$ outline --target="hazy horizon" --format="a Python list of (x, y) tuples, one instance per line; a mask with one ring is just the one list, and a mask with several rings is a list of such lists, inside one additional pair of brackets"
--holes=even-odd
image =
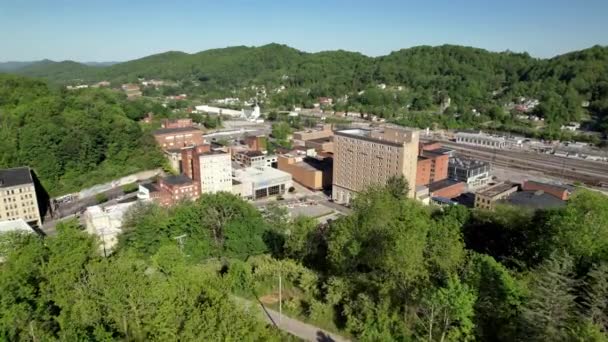
[[(190, 52), (174, 50), (169, 50), (161, 51), (125, 60), (91, 60), (83, 61), (72, 59), (56, 59), (44, 58), (36, 60), (0, 60), (0, 63), (32, 63), (41, 62), (46, 60), (54, 62), (67, 62), (69, 61), (84, 64), (115, 64), (122, 63), (168, 52), (183, 52), (189, 54), (194, 54), (210, 50), (227, 48), (239, 46), (245, 46), (255, 48), (271, 44), (285, 45), (303, 52), (310, 53), (314, 53), (340, 50), (360, 53), (369, 57), (379, 57), (384, 56), (399, 50), (413, 48), (423, 46), (427, 46), (438, 47), (444, 45), (458, 45), (460, 44), (448, 44), (450, 43), (435, 45), (419, 45), (399, 48), (389, 51), (387, 54), (371, 56), (359, 51), (340, 49), (312, 51), (307, 51), (285, 44), (273, 42), (267, 44), (257, 45), (235, 45), (219, 47), (213, 47), (208, 49)], [(595, 44), (582, 48), (564, 52), (552, 56), (544, 57), (535, 56), (526, 51), (516, 51), (509, 49), (498, 51), (490, 50), (475, 46), (460, 45), (460, 46), (483, 49), (491, 52), (498, 53), (510, 51), (514, 53), (528, 53), (532, 58), (549, 59), (561, 55), (590, 48), (596, 45), (604, 46), (608, 46), (603, 44)]]

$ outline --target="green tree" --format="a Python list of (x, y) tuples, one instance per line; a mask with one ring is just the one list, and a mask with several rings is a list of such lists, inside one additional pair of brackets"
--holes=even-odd
[(403, 199), (407, 197), (409, 192), (409, 185), (407, 181), (403, 175), (397, 176), (392, 176), (388, 178), (386, 187), (387, 186), (388, 190), (395, 198), (399, 199)]
[(527, 338), (540, 341), (550, 340), (557, 341), (568, 339), (570, 326), (575, 310), (575, 296), (573, 292), (576, 282), (573, 277), (573, 265), (572, 258), (568, 256), (554, 256), (543, 264), (530, 275), (530, 292), (524, 303), (521, 315), (526, 331)]
[(426, 336), (428, 341), (466, 341), (473, 340), (474, 336), (474, 325), (473, 321), (474, 313), (474, 305), (476, 298), (475, 294), (469, 289), (467, 285), (463, 284), (456, 278), (452, 277), (448, 281), (445, 287), (431, 290), (424, 298), (421, 308), (421, 312), (419, 316), (421, 336)]

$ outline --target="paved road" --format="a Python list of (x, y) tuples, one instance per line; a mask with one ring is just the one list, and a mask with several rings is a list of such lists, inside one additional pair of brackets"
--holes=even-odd
[(236, 298), (236, 301), (243, 304), (246, 308), (257, 307), (263, 315), (265, 320), (279, 329), (283, 331), (307, 341), (324, 342), (345, 342), (350, 340), (336, 334), (328, 332), (320, 328), (286, 316), (280, 317), (279, 312), (265, 307), (259, 303), (257, 303), (241, 298)]

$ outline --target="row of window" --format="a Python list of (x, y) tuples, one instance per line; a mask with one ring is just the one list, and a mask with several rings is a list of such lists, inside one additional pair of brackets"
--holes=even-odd
[[(21, 216), (27, 220), (36, 219), (37, 219), (37, 217), (34, 212), (34, 210), (23, 210), (23, 214), (25, 215)], [(18, 211), (7, 211), (5, 214), (7, 218), (17, 218), (21, 217)], [(1, 220), (2, 216), (0, 213), (0, 218)]]
[[(16, 202), (16, 197), (6, 197), (2, 199), (4, 203), (11, 202)], [(20, 200), (29, 199), (33, 198), (33, 194), (29, 193), (25, 194), (20, 196)]]

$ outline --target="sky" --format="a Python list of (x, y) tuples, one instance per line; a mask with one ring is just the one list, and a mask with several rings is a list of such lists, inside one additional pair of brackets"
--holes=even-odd
[(527, 52), (533, 56), (545, 58), (595, 45), (608, 45), (608, 0), (381, 0), (306, 0), (302, 1), (280, 0), (104, 0), (0, 0), (0, 61), (28, 61), (41, 59), (89, 61), (124, 61), (171, 50), (193, 53), (207, 49), (238, 45), (255, 46), (276, 42), (309, 52), (341, 49), (360, 52), (370, 56), (385, 55), (395, 50), (421, 45), (457, 44), (499, 51)]

